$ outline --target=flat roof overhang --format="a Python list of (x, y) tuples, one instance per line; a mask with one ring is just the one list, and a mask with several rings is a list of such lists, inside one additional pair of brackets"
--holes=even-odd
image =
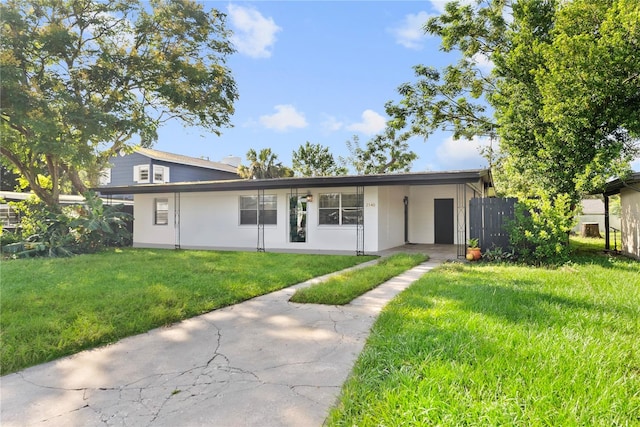
[(230, 191), (270, 189), (336, 187), (374, 186), (413, 185), (438, 185), (475, 183), (481, 180), (491, 183), (491, 175), (488, 169), (459, 171), (392, 174), (345, 176), (287, 178), (241, 180), (226, 180), (176, 183), (164, 184), (144, 184), (132, 186), (97, 187), (92, 189), (103, 195), (162, 193), (203, 192), (218, 191)]
[(631, 186), (637, 186), (640, 182), (640, 172), (635, 172), (626, 179), (622, 180), (618, 178), (605, 184), (605, 186), (603, 190), (596, 193), (601, 193), (606, 196), (610, 196), (612, 195), (619, 194), (621, 189)]

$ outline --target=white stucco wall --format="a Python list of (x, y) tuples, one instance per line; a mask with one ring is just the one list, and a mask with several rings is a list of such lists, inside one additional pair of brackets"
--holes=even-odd
[[(134, 224), (133, 243), (134, 247), (173, 247), (175, 243), (174, 217), (175, 211), (174, 198), (173, 194), (143, 194), (134, 196)], [(154, 225), (154, 200), (157, 198), (167, 198), (169, 203), (169, 225)]]
[(378, 206), (376, 206), (378, 213), (378, 245), (382, 250), (404, 245), (404, 197), (409, 195), (409, 186), (388, 186), (378, 188)]
[(627, 254), (640, 259), (640, 192), (627, 188), (623, 188), (620, 193), (621, 209), (621, 222), (622, 244), (622, 251)]
[[(409, 201), (410, 210), (409, 217), (409, 234), (411, 243), (422, 244), (433, 244), (435, 241), (434, 211), (435, 199), (454, 199), (454, 243), (458, 245), (458, 229), (457, 212), (458, 202), (456, 199), (456, 185), (447, 185), (445, 186), (415, 186), (410, 188)], [(472, 197), (473, 191), (467, 190), (467, 197)]]
[[(134, 247), (174, 247), (179, 232), (180, 247), (196, 249), (224, 248), (229, 249), (253, 249), (257, 247), (258, 234), (257, 225), (240, 225), (239, 212), (239, 197), (243, 195), (256, 195), (256, 191), (243, 192), (203, 192), (183, 193), (179, 194), (180, 213), (179, 230), (176, 230), (175, 217), (175, 194), (135, 195), (134, 200), (136, 210), (134, 232)], [(356, 251), (356, 239), (357, 229), (355, 225), (319, 225), (318, 220), (318, 203), (320, 194), (337, 192), (348, 193), (355, 193), (357, 189), (348, 187), (305, 190), (298, 190), (299, 195), (311, 194), (314, 200), (308, 204), (307, 219), (307, 242), (289, 242), (288, 217), (288, 195), (291, 190), (267, 190), (264, 195), (277, 195), (277, 225), (264, 225), (264, 240), (266, 249), (315, 251), (332, 250)], [(377, 211), (377, 188), (367, 187), (365, 191), (365, 231), (364, 252), (378, 252)], [(169, 202), (169, 225), (153, 225), (154, 203), (155, 198), (167, 198)]]

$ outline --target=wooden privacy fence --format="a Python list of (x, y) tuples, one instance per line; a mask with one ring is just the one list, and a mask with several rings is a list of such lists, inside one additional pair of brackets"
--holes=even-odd
[(509, 241), (509, 235), (506, 229), (507, 221), (514, 219), (514, 214), (516, 198), (472, 198), (470, 201), (470, 216), (469, 220), (470, 230), (470, 237), (479, 239), (479, 244), (483, 251), (499, 247), (505, 250), (510, 246)]

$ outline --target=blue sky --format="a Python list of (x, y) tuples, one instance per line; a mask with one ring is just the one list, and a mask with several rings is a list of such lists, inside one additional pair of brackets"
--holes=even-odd
[[(412, 65), (424, 64), (440, 67), (456, 61), (455, 55), (439, 52), (439, 39), (424, 36), (421, 27), (429, 16), (439, 14), (445, 1), (281, 1), (229, 2), (207, 1), (204, 7), (222, 10), (228, 15), (227, 24), (234, 34), (233, 41), (237, 51), (228, 62), (237, 84), (239, 96), (232, 119), (233, 128), (223, 128), (220, 137), (198, 128), (185, 128), (178, 122), (167, 123), (160, 131), (156, 149), (197, 157), (204, 156), (217, 161), (228, 155), (240, 156), (246, 165), (245, 153), (250, 149), (271, 148), (285, 165), (291, 166), (291, 153), (307, 141), (329, 147), (335, 157), (349, 155), (345, 142), (357, 134), (362, 145), (384, 128), (386, 118), (383, 104), (398, 97), (396, 87), (413, 79)], [(463, 169), (485, 167), (486, 163), (476, 148), (487, 141), (453, 141), (448, 134), (438, 133), (428, 139), (416, 138), (411, 140), (411, 149), (420, 156), (413, 164), (412, 171)]]
[[(220, 137), (198, 128), (185, 128), (178, 122), (167, 123), (160, 131), (156, 149), (197, 157), (205, 156), (212, 160), (219, 160), (230, 155), (239, 156), (246, 165), (245, 154), (250, 149), (271, 148), (283, 164), (291, 166), (291, 153), (307, 141), (329, 147), (335, 157), (349, 155), (345, 142), (357, 134), (362, 145), (384, 128), (386, 119), (384, 106), (387, 101), (398, 99), (396, 88), (402, 83), (413, 80), (412, 65), (423, 64), (441, 68), (457, 61), (455, 54), (440, 52), (438, 38), (425, 36), (420, 26), (430, 17), (439, 14), (444, 8), (445, 0), (426, 0), (422, 1), (273, 1), (233, 2), (205, 1), (205, 7), (223, 10), (228, 16), (227, 26), (234, 32), (232, 40), (237, 50), (228, 63), (236, 80), (239, 96), (232, 119), (233, 128), (223, 128)], [(419, 156), (412, 166), (412, 171), (455, 170), (486, 167), (488, 162), (479, 154), (479, 147), (489, 144), (486, 139), (454, 141), (449, 134), (440, 132), (426, 139), (417, 137), (410, 140), (411, 148)], [(490, 66), (479, 61), (479, 67)]]

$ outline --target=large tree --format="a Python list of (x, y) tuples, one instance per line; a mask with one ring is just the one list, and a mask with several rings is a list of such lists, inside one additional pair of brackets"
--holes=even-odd
[(388, 126), (383, 132), (375, 136), (367, 142), (365, 147), (361, 147), (358, 135), (354, 135), (352, 140), (347, 141), (346, 144), (350, 154), (347, 158), (341, 158), (342, 162), (353, 167), (358, 175), (365, 174), (382, 174), (398, 172), (409, 172), (412, 162), (418, 157), (415, 153), (409, 150), (409, 146), (407, 141), (411, 135), (408, 133), (402, 133), (392, 126)]
[[(229, 124), (237, 94), (235, 83), (225, 63), (227, 56), (233, 52), (223, 14), (215, 10), (205, 11), (202, 5), (190, 0), (175, 1), (89, 0), (8, 0), (0, 4), (0, 64), (2, 68), (1, 93), (2, 161), (14, 165), (39, 197), (50, 206), (56, 206), (62, 179), (69, 180), (77, 192), (83, 193), (91, 180), (114, 154), (135, 144), (150, 146), (157, 138), (157, 130), (166, 120), (179, 119), (187, 125), (197, 125), (215, 133)], [(52, 185), (44, 186), (38, 176), (46, 176)]]
[[(459, 62), (440, 71), (427, 66), (414, 67), (419, 81), (402, 85), (399, 90), (403, 98), (399, 103), (387, 103), (387, 111), (393, 125), (410, 133), (426, 136), (441, 128), (453, 131), (455, 137), (496, 136), (500, 139), (500, 156), (497, 163), (503, 189), (519, 196), (542, 191), (551, 196), (568, 193), (574, 203), (584, 191), (592, 190), (605, 180), (628, 170), (629, 160), (638, 153), (637, 140), (640, 130), (640, 4), (635, 0), (581, 0), (557, 1), (521, 0), (517, 1), (491, 0), (472, 5), (447, 4), (445, 13), (425, 23), (426, 32), (440, 37), (444, 51), (457, 50), (461, 55)], [(494, 66), (490, 71), (479, 65), (488, 61)]]
[(328, 147), (325, 147), (320, 144), (311, 144), (308, 140), (305, 145), (301, 145), (298, 149), (292, 153), (292, 168), (295, 174), (299, 176), (305, 176), (309, 177), (318, 176), (327, 176), (344, 175), (348, 172), (346, 168), (338, 164), (333, 156), (330, 152)]

